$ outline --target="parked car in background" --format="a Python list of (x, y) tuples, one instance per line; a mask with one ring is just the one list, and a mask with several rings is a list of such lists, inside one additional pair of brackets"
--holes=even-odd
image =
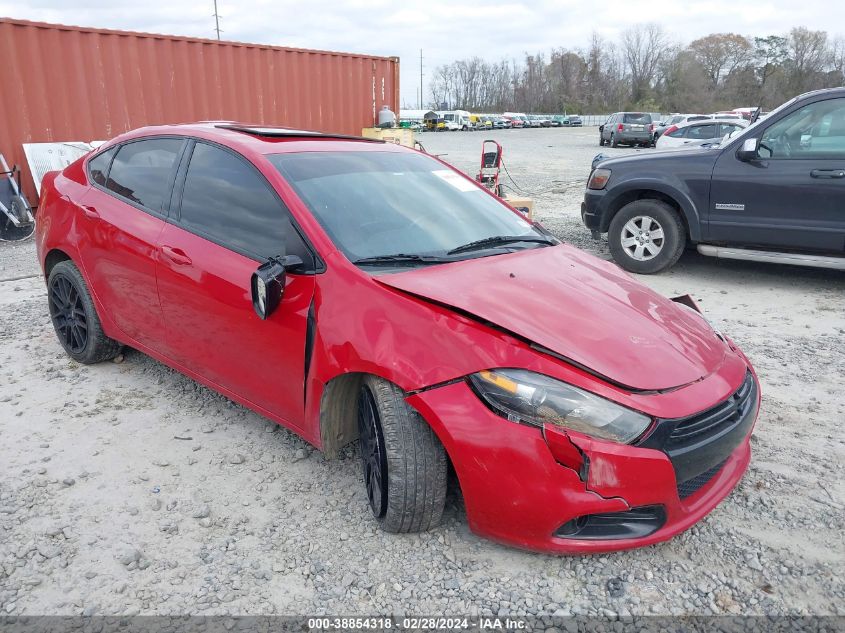
[(365, 496), (375, 522), (388, 532), (420, 532), (440, 523), (452, 467), (457, 476), (469, 525), (476, 533), (524, 548), (555, 552), (598, 552), (644, 546), (670, 539), (708, 514), (739, 482), (750, 463), (750, 435), (759, 410), (760, 386), (750, 362), (727, 337), (715, 331), (686, 298), (668, 299), (606, 262), (559, 241), (470, 178), (432, 156), (390, 143), (272, 128), (210, 123), (153, 127), (127, 133), (43, 180), (35, 243), (47, 286), (45, 301), (60, 344), (72, 359), (87, 364), (110, 360), (128, 344), (300, 435), (330, 458), (358, 439)]
[(568, 127), (582, 127), (582, 118), (578, 115), (569, 115), (563, 118), (563, 126)]
[(510, 129), (512, 126), (512, 122), (510, 119), (503, 117), (498, 117), (492, 120), (494, 130), (495, 129)]
[(523, 113), (515, 112), (504, 112), (502, 116), (507, 119), (511, 121), (511, 128), (520, 128), (527, 127), (527, 115)]
[[(701, 254), (718, 257), (845, 269), (845, 87), (811, 92), (795, 98), (725, 141), (709, 148), (634, 155), (597, 161), (591, 173), (582, 205), (582, 220), (596, 239), (607, 232), (611, 255), (620, 266), (635, 273), (654, 273), (667, 269), (677, 261), (687, 244), (694, 244)], [(713, 121), (710, 125), (736, 125), (736, 120), (723, 124)]]
[(653, 142), (652, 135), (654, 127), (652, 118), (649, 113), (635, 112), (618, 112), (610, 116), (600, 128), (600, 146), (607, 144), (612, 147), (616, 147), (621, 144), (632, 145), (651, 146)]
[(676, 126), (688, 122), (705, 120), (713, 118), (713, 115), (691, 114), (677, 114), (669, 117), (660, 122), (656, 123), (653, 132), (653, 140), (656, 142), (665, 131), (668, 128), (674, 125)]
[(553, 115), (550, 119), (551, 127), (562, 127), (565, 115)]
[(541, 118), (537, 115), (527, 115), (525, 119), (525, 127), (536, 128), (542, 127)]
[(699, 144), (717, 142), (726, 136), (746, 127), (750, 124), (743, 119), (708, 119), (706, 120), (698, 120), (668, 127), (661, 137), (656, 141), (656, 148), (661, 149), (677, 148), (692, 143)]

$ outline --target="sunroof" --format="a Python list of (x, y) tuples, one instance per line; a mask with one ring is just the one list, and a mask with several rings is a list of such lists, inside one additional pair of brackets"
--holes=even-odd
[(223, 124), (216, 127), (264, 137), (312, 137), (334, 139), (346, 139), (371, 142), (377, 142), (382, 143), (382, 140), (349, 135), (336, 134), (277, 127), (246, 126), (234, 124)]

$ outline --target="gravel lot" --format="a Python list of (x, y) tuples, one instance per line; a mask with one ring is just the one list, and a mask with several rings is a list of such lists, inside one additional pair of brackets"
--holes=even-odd
[[(557, 557), (521, 552), (477, 538), (468, 531), (460, 496), (451, 493), (442, 527), (422, 535), (398, 536), (381, 533), (369, 516), (354, 445), (331, 463), (297, 437), (139, 353), (129, 350), (121, 362), (85, 367), (70, 361), (59, 347), (48, 318), (44, 286), (37, 274), (33, 244), (0, 246), (0, 368), (0, 614), (377, 614), (802, 614), (845, 614), (845, 496), (842, 422), (845, 417), (845, 276), (835, 272), (714, 260), (688, 252), (671, 272), (641, 279), (664, 294), (692, 292), (712, 320), (744, 348), (760, 372), (764, 391), (762, 411), (752, 441), (754, 454), (748, 474), (728, 499), (700, 524), (666, 544), (605, 556)], [(492, 135), (504, 143), (506, 165), (519, 186), (536, 194), (538, 219), (565, 240), (607, 258), (606, 243), (592, 241), (580, 222), (579, 205), (591, 158), (600, 151), (595, 128), (500, 131)], [(483, 135), (467, 133), (421, 134), (425, 147), (473, 175), (477, 171)]]

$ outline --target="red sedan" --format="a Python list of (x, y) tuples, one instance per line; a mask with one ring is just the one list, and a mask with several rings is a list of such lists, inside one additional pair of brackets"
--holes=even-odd
[(60, 343), (72, 358), (86, 364), (110, 359), (124, 344), (137, 349), (294, 431), (329, 455), (358, 438), (371, 513), (387, 531), (412, 532), (437, 526), (443, 510), (449, 463), (457, 475), (470, 527), (479, 534), (520, 547), (557, 552), (607, 551), (665, 541), (705, 516), (735, 487), (750, 461), (749, 437), (759, 408), (759, 386), (749, 361), (727, 337), (712, 329), (690, 302), (666, 300), (611, 264), (565, 245), (465, 176), (425, 153), (364, 139), (228, 124), (149, 127), (117, 138), (44, 181), (36, 231), (38, 253), (47, 282), (49, 309)]

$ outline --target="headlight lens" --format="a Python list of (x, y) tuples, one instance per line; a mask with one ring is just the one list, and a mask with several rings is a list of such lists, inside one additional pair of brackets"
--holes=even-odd
[(540, 427), (544, 424), (551, 424), (583, 433), (598, 438), (621, 443), (629, 443), (638, 438), (651, 424), (650, 418), (598, 396), (541, 374), (519, 369), (495, 369), (472, 374), (469, 379), (476, 392), (493, 410), (513, 422), (522, 422)]
[(604, 189), (611, 175), (611, 170), (598, 168), (598, 169), (593, 170), (587, 185), (587, 189), (599, 190)]

